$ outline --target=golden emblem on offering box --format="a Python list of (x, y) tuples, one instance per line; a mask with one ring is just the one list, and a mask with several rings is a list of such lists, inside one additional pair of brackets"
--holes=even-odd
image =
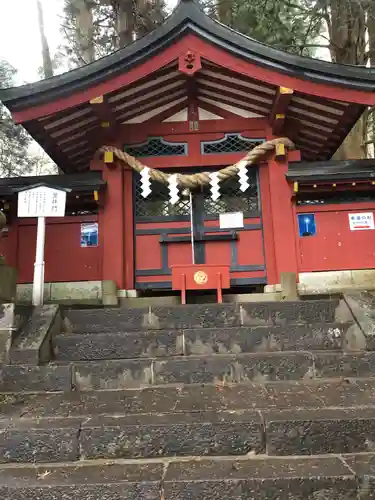
[(208, 280), (208, 278), (207, 274), (203, 271), (197, 271), (194, 275), (194, 282), (200, 285), (206, 284)]

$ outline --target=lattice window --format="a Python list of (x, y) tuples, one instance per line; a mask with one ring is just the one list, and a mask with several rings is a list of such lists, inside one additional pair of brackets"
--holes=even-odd
[(233, 134), (226, 134), (224, 138), (219, 140), (213, 141), (205, 141), (201, 142), (201, 154), (218, 154), (223, 153), (244, 152), (252, 150), (256, 146), (264, 142), (264, 139), (250, 139), (242, 137), (238, 132)]
[[(220, 189), (221, 197), (215, 201), (211, 199), (209, 185), (198, 192), (203, 193), (204, 199), (204, 212), (205, 216), (217, 216), (222, 213), (235, 212), (239, 211), (248, 214), (260, 213), (259, 204), (257, 174), (257, 170), (253, 167), (248, 170), (248, 181), (250, 185), (245, 193), (241, 192), (237, 176), (224, 182), (220, 183)], [(136, 217), (157, 217), (180, 216), (190, 216), (190, 205), (189, 198), (185, 198), (181, 197), (178, 203), (174, 205), (169, 204), (169, 192), (168, 187), (160, 183), (152, 181), (152, 194), (146, 198), (142, 198), (140, 176), (136, 174), (135, 181), (135, 213)]]
[(229, 179), (227, 181), (220, 183), (220, 190), (221, 196), (218, 200), (214, 201), (210, 198), (209, 188), (205, 188), (204, 210), (206, 215), (208, 216), (231, 212), (258, 213), (259, 211), (258, 185), (257, 178), (257, 172), (255, 168), (250, 168), (248, 171), (248, 181), (250, 185), (246, 192), (242, 193), (237, 177)]
[(135, 181), (135, 213), (136, 217), (156, 217), (179, 216), (189, 216), (190, 212), (190, 205), (189, 198), (181, 198), (175, 205), (169, 204), (169, 192), (168, 187), (158, 182), (152, 181), (151, 184), (152, 192), (150, 196), (145, 199), (142, 195), (140, 176), (137, 174)]
[(146, 142), (129, 146), (125, 146), (124, 150), (131, 155), (137, 157), (162, 156), (169, 156), (173, 155), (182, 156), (187, 155), (187, 143), (173, 143), (166, 141), (160, 137), (151, 137)]

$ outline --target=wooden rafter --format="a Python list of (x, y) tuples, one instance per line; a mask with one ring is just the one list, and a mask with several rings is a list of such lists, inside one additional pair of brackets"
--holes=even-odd
[(225, 119), (234, 119), (243, 118), (242, 116), (235, 113), (227, 110), (219, 106), (204, 101), (200, 99), (199, 99), (198, 103), (200, 108), (201, 108), (209, 112), (217, 115)]

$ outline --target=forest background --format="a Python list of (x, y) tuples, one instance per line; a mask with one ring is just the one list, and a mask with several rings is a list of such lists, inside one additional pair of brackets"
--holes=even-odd
[[(0, 9), (0, 23), (3, 27), (0, 43), (0, 87), (9, 87), (42, 78), (46, 78), (89, 63), (127, 45), (155, 28), (175, 8), (176, 0), (151, 0), (3, 0)], [(334, 63), (367, 66), (375, 66), (375, 0), (201, 0), (200, 4), (209, 16), (259, 41), (295, 54), (329, 60)], [(56, 167), (49, 158), (32, 140), (22, 128), (14, 125), (5, 107), (0, 104), (0, 176), (33, 175), (56, 173)], [(375, 131), (375, 109), (368, 108), (335, 156), (340, 159), (374, 157)], [(27, 28), (21, 33), (10, 29), (17, 24), (22, 7), (27, 8), (31, 15), (27, 20)], [(38, 49), (29, 48), (33, 52), (28, 54), (28, 37), (34, 37), (37, 33), (39, 44)], [(33, 77), (22, 77), (25, 68), (34, 63)], [(21, 55), (16, 65), (11, 61), (17, 53)]]

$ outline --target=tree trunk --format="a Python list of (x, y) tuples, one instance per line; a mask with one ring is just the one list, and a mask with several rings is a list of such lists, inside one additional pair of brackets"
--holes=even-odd
[(87, 64), (93, 62), (95, 59), (94, 34), (94, 28), (92, 6), (88, 0), (74, 0), (74, 6), (76, 10), (76, 39), (81, 59), (83, 63)]
[(224, 24), (228, 26), (232, 26), (233, 22), (232, 15), (233, 1), (231, 0), (220, 0), (217, 5), (217, 16), (219, 21)]
[(53, 76), (53, 69), (52, 64), (49, 47), (47, 39), (45, 35), (44, 22), (44, 18), (42, 6), (40, 0), (37, 0), (38, 19), (40, 36), (41, 42), (42, 52), (43, 68), (44, 78), (48, 78)]
[(118, 45), (120, 49), (132, 43), (135, 27), (133, 5), (133, 0), (117, 0), (117, 23)]
[[(332, 61), (339, 64), (366, 65), (367, 60), (366, 51), (366, 15), (364, 7), (360, 1), (356, 0), (328, 0), (328, 10), (330, 14), (329, 28), (330, 38), (330, 48)], [(343, 143), (335, 154), (333, 158), (342, 159), (360, 159), (366, 157), (366, 149), (364, 145), (366, 134), (367, 120), (364, 115), (352, 129)]]

